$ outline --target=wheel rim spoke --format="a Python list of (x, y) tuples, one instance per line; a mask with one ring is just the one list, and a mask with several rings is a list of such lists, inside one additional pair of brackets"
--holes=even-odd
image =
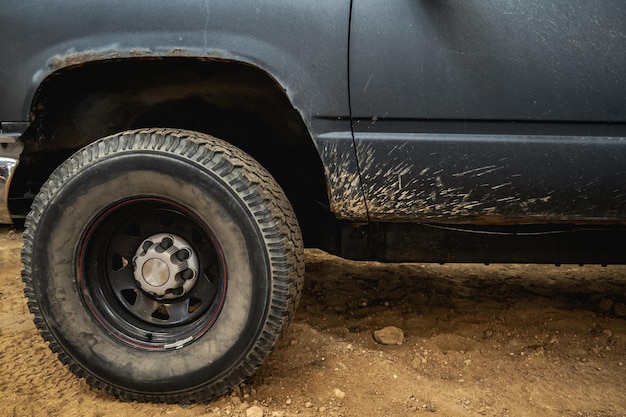
[(166, 309), (169, 316), (170, 320), (175, 321), (186, 321), (189, 317), (189, 299), (171, 304), (166, 305)]
[(130, 266), (127, 266), (122, 269), (117, 271), (109, 271), (109, 282), (112, 289), (116, 294), (120, 294), (122, 291), (135, 288), (132, 276), (132, 270)]
[(120, 233), (113, 236), (109, 245), (109, 250), (113, 250), (124, 256), (132, 254), (135, 250), (137, 246), (141, 241), (140, 236), (129, 235), (122, 233)]
[(154, 315), (158, 310), (161, 304), (147, 295), (139, 291), (138, 290), (136, 301), (132, 308), (135, 313), (136, 314), (144, 319), (144, 320), (149, 322), (154, 321)]
[(195, 286), (189, 294), (191, 298), (192, 297), (198, 299), (201, 303), (209, 302), (212, 296), (215, 291), (215, 285), (207, 275), (205, 272), (202, 272)]

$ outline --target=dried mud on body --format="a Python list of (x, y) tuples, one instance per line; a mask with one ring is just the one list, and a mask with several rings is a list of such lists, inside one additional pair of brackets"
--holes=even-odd
[[(124, 403), (92, 389), (62, 366), (43, 342), (28, 312), (19, 275), (20, 232), (0, 227), (0, 364), (2, 371), (0, 375), (0, 415), (7, 416), (229, 416), (461, 416), (626, 416), (626, 320), (622, 316), (625, 298), (626, 266), (577, 266), (384, 264), (346, 261), (313, 249), (306, 252), (307, 272), (305, 291), (295, 320), (266, 363), (249, 382), (235, 389), (232, 393), (207, 404), (177, 405)], [(375, 342), (372, 332), (392, 325), (405, 332), (401, 344), (385, 345)]]

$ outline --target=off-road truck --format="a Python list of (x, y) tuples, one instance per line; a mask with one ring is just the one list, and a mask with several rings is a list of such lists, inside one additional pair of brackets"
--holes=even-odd
[(240, 383), (260, 366), (295, 312), (304, 276), (303, 246), (317, 247), (346, 258), (388, 261), (455, 262), (624, 263), (626, 254), (623, 231), (626, 220), (626, 3), (620, 0), (236, 0), (129, 1), (3, 0), (0, 4), (0, 221), (25, 224), (22, 275), (29, 307), (45, 340), (72, 372), (123, 400), (180, 402), (205, 401)]

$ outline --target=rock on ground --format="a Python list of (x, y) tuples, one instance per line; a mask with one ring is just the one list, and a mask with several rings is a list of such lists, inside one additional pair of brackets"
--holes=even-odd
[(378, 330), (373, 333), (374, 338), (378, 343), (386, 345), (401, 345), (404, 340), (404, 331), (397, 327), (393, 326), (389, 326), (382, 329)]

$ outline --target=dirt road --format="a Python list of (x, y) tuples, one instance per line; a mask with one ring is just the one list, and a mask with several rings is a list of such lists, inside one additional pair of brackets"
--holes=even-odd
[[(307, 282), (297, 317), (278, 347), (253, 379), (230, 394), (209, 404), (177, 405), (122, 403), (90, 388), (61, 365), (40, 338), (27, 309), (19, 276), (20, 233), (0, 227), (0, 396), (0, 415), (7, 416), (247, 416), (457, 416), (626, 416), (626, 318), (626, 267), (495, 265), (444, 265), (357, 263), (345, 261), (315, 250), (307, 252)], [(401, 344), (383, 345), (374, 340), (372, 332), (391, 325), (405, 332)]]

